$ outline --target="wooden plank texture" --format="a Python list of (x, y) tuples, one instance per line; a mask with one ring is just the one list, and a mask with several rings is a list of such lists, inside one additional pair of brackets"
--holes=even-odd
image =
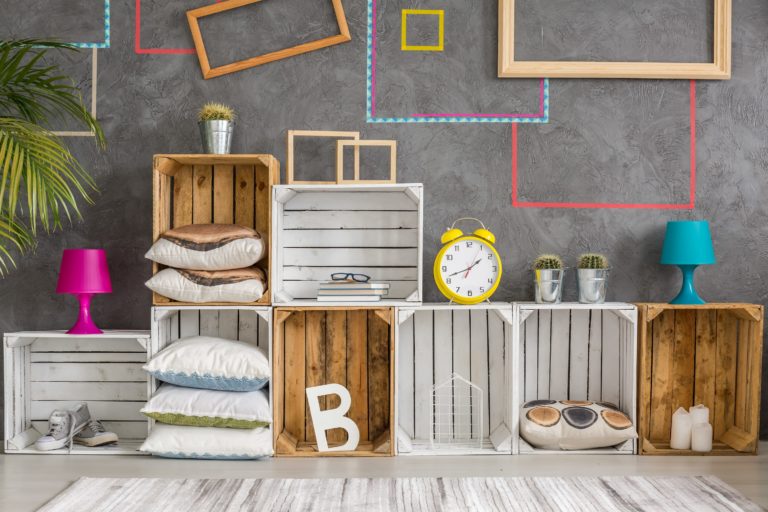
[(214, 166), (213, 177), (213, 222), (219, 224), (230, 224), (234, 223), (234, 166), (230, 164), (220, 164)]
[(210, 165), (195, 165), (193, 168), (193, 223), (198, 224), (210, 223), (213, 221), (212, 200), (213, 174), (213, 167)]
[(368, 414), (369, 383), (368, 376), (368, 339), (367, 312), (363, 310), (347, 311), (347, 386), (352, 398), (352, 404), (348, 415), (358, 426), (361, 440), (369, 439)]

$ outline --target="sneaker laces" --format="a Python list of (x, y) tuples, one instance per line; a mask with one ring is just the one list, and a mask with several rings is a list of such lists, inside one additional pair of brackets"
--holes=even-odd
[(91, 430), (95, 433), (99, 434), (100, 433), (105, 433), (106, 431), (100, 421), (96, 420), (90, 420), (89, 424), (88, 425)]

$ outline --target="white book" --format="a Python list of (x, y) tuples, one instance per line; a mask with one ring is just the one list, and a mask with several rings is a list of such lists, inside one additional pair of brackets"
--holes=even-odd
[(341, 289), (326, 289), (320, 288), (318, 291), (318, 295), (327, 296), (346, 296), (367, 295), (377, 295), (382, 296), (388, 294), (388, 290), (382, 289), (353, 290)]
[(319, 302), (379, 302), (382, 297), (379, 295), (347, 295), (343, 296), (325, 295), (318, 295), (317, 300)]
[(319, 289), (340, 290), (387, 290), (390, 288), (390, 284), (385, 282), (369, 282), (365, 283), (350, 281), (323, 281), (319, 283)]

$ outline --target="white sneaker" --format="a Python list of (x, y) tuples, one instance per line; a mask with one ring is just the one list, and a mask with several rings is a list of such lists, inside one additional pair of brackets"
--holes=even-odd
[(92, 419), (80, 433), (74, 436), (73, 441), (74, 443), (90, 447), (95, 447), (118, 442), (118, 437), (116, 433), (106, 431), (100, 421), (94, 420)]
[(70, 451), (73, 437), (85, 428), (90, 420), (90, 414), (86, 403), (81, 403), (73, 411), (61, 410), (54, 410), (49, 418), (49, 429), (46, 435), (41, 437), (35, 442), (35, 446), (38, 450), (45, 451), (59, 449), (69, 445)]

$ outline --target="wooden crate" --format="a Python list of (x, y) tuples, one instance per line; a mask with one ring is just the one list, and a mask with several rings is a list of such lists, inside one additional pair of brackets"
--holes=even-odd
[[(513, 405), (513, 370), (516, 366), (516, 353), (512, 350), (513, 308), (511, 304), (498, 303), (463, 306), (452, 304), (426, 304), (414, 307), (397, 309), (396, 347), (397, 361), (396, 375), (397, 383), (396, 403), (397, 445), (398, 454), (412, 455), (510, 454), (517, 447), (517, 410)], [(470, 422), (455, 421), (448, 433), (453, 439), (449, 446), (433, 447), (429, 440), (433, 435), (434, 416), (432, 395), (433, 387), (450, 380), (453, 374), (458, 374), (479, 387), (482, 392), (483, 402), (480, 408), (470, 407)], [(452, 387), (450, 391), (457, 403), (466, 402), (466, 389)], [(472, 430), (482, 425), (482, 434), (478, 437)], [(475, 411), (482, 410), (481, 421), (474, 417)], [(474, 438), (482, 439), (482, 446), (478, 445)], [(473, 442), (465, 441), (469, 436)]]
[[(518, 409), (527, 401), (540, 399), (601, 401), (616, 404), (637, 426), (636, 417), (637, 374), (636, 370), (637, 350), (636, 334), (637, 311), (634, 305), (621, 303), (587, 304), (570, 303), (551, 304), (517, 303), (516, 308), (516, 325), (514, 343), (520, 358), (516, 405)], [(587, 450), (544, 450), (534, 448), (520, 437), (519, 454), (604, 454), (631, 455), (637, 453), (637, 441), (630, 440), (617, 447)]]
[[(153, 243), (161, 234), (170, 229), (191, 224), (207, 224), (212, 223), (235, 224), (253, 228), (261, 234), (266, 244), (265, 257), (257, 264), (269, 279), (270, 267), (271, 186), (280, 182), (279, 161), (270, 155), (155, 155), (153, 166)], [(186, 305), (154, 293), (153, 305)], [(270, 305), (270, 290), (268, 285), (263, 297), (252, 305)], [(153, 275), (165, 267), (153, 262)]]
[(99, 447), (73, 446), (72, 454), (96, 455), (101, 454), (142, 455), (137, 450), (147, 434), (146, 418), (139, 412), (147, 398), (147, 378), (141, 367), (146, 363), (149, 331), (108, 331), (103, 334), (86, 336), (68, 335), (61, 331), (9, 333), (4, 335), (3, 349), (4, 365), (4, 448), (6, 453), (53, 454), (68, 454), (66, 449), (41, 452), (35, 449), (34, 442), (48, 431), (48, 417), (54, 409), (72, 409), (80, 402), (87, 402), (92, 418), (102, 420), (107, 430), (117, 433), (120, 438), (119, 444)]
[[(277, 456), (393, 456), (394, 444), (394, 385), (394, 311), (390, 308), (342, 307), (322, 308), (274, 308), (273, 376), (275, 452)], [(345, 386), (351, 394), (352, 404), (347, 416), (355, 422), (360, 432), (360, 442), (356, 451), (318, 453), (305, 393), (306, 388), (335, 382)], [(346, 433), (338, 428), (326, 433), (330, 446), (338, 446), (346, 442)], [(339, 398), (326, 397), (327, 405), (321, 397), (321, 409), (336, 407)]]
[[(271, 307), (239, 306), (164, 306), (152, 308), (152, 337), (148, 352), (149, 360), (166, 347), (179, 339), (192, 336), (211, 336), (247, 342), (260, 348), (271, 359), (272, 319)], [(160, 384), (155, 378), (149, 376), (149, 394), (154, 393)], [(154, 426), (154, 420), (149, 419), (150, 429)], [(272, 402), (272, 387), (270, 386), (270, 405)]]
[(640, 315), (640, 387), (639, 428), (641, 455), (693, 455), (697, 452), (669, 449), (672, 413), (677, 409), (702, 403), (709, 408), (714, 438), (712, 455), (756, 454), (758, 446), (759, 430), (764, 307), (760, 305), (746, 304), (710, 304), (700, 305), (638, 304)]
[(354, 272), (368, 275), (374, 280), (382, 280), (391, 283), (389, 294), (379, 305), (385, 306), (400, 305), (406, 306), (422, 300), (423, 189), (421, 184), (399, 184), (395, 185), (284, 185), (273, 188), (273, 304), (303, 306), (324, 305), (346, 305), (342, 302), (332, 304), (325, 302), (321, 304), (316, 300), (319, 282), (329, 279), (333, 272)]

